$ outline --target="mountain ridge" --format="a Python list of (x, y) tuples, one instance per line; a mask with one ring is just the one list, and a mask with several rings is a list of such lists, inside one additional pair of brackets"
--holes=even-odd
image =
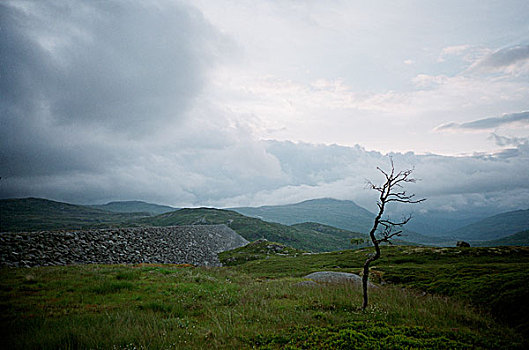
[(367, 233), (365, 229), (371, 225), (376, 214), (374, 214), (350, 200), (340, 200), (329, 198), (318, 198), (291, 204), (273, 206), (249, 207), (239, 207), (230, 209), (251, 217), (258, 217), (264, 220), (290, 225), (307, 222), (316, 222), (356, 232)]
[(126, 223), (148, 215), (147, 213), (119, 213), (111, 212), (95, 208), (40, 198), (30, 197), (25, 198), (20, 198), (4, 199), (0, 200), (0, 232), (9, 231), (29, 231), (42, 230), (73, 229), (113, 225)]
[[(230, 208), (233, 210), (248, 216), (261, 218), (266, 221), (277, 222), (284, 224), (293, 225), (306, 222), (314, 222), (354, 232), (359, 232), (367, 235), (373, 224), (375, 215), (366, 209), (358, 205), (354, 201), (348, 200), (341, 200), (330, 198), (318, 198), (304, 201), (292, 204), (272, 206)], [(453, 239), (444, 237), (428, 236), (409, 230), (404, 229), (401, 239), (409, 242), (416, 243), (439, 245), (456, 245)]]
[(151, 215), (158, 215), (177, 210), (178, 209), (170, 206), (156, 204), (137, 200), (133, 200), (129, 201), (112, 201), (105, 204), (97, 205), (90, 205), (86, 206), (107, 211), (121, 213), (128, 213), (145, 212)]
[(525, 210), (518, 210), (501, 213), (496, 215), (490, 216), (473, 224), (467, 225), (455, 231), (451, 231), (448, 235), (455, 238), (460, 239), (479, 241), (487, 241), (500, 239), (520, 232), (529, 229), (529, 209)]

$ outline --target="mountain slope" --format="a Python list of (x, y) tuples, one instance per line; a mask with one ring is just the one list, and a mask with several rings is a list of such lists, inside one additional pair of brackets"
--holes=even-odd
[(315, 222), (332, 226), (356, 232), (367, 233), (372, 224), (375, 215), (367, 210), (357, 205), (353, 201), (325, 198), (319, 199), (309, 200), (294, 204), (273, 206), (265, 206), (253, 208), (249, 207), (233, 208), (232, 210), (236, 211), (244, 215), (260, 218), (267, 221), (276, 222), (289, 225), (306, 222)]
[(158, 215), (177, 210), (177, 208), (140, 201), (116, 201), (101, 205), (90, 205), (90, 207), (107, 211), (121, 213), (133, 213), (144, 212), (153, 215)]
[[(364, 208), (357, 205), (352, 201), (327, 198), (321, 198), (288, 205), (268, 206), (253, 208), (233, 208), (233, 210), (245, 215), (257, 217), (266, 221), (277, 222), (290, 225), (299, 223), (312, 222), (328, 225), (340, 229), (367, 234), (372, 226), (375, 215)], [(453, 245), (456, 243), (449, 239), (422, 235), (413, 231), (405, 230), (401, 239), (410, 242), (423, 244), (444, 245)]]
[(74, 229), (98, 226), (106, 226), (127, 223), (146, 215), (139, 213), (114, 213), (84, 206), (76, 205), (37, 198), (24, 198), (22, 199), (6, 199), (0, 200), (0, 231), (28, 231), (43, 230), (66, 229)]
[(155, 226), (206, 224), (225, 224), (249, 241), (253, 241), (263, 238), (273, 242), (283, 243), (298, 249), (317, 251), (327, 251), (351, 248), (350, 240), (355, 234), (351, 233), (352, 236), (347, 237), (347, 232), (343, 232), (343, 236), (337, 236), (302, 226), (298, 227), (279, 224), (280, 223), (267, 222), (257, 218), (248, 217), (234, 211), (228, 210), (209, 208), (198, 208), (192, 209), (186, 208), (154, 217), (142, 218), (138, 223)]
[(474, 245), (481, 246), (529, 246), (529, 230), (526, 230), (500, 239), (488, 241), (479, 241)]
[(529, 210), (517, 210), (489, 217), (478, 222), (464, 227), (454, 231), (450, 232), (450, 236), (460, 239), (481, 241), (482, 240), (495, 240), (529, 229)]

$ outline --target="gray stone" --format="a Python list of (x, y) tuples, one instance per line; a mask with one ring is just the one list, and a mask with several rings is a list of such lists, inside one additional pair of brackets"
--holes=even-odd
[[(329, 271), (323, 271), (319, 272), (315, 272), (305, 276), (304, 277), (316, 283), (323, 284), (351, 284), (356, 286), (361, 287), (362, 283), (362, 278), (358, 275), (350, 273)], [(373, 284), (368, 282), (368, 287), (372, 288), (375, 287)]]
[(302, 281), (295, 284), (294, 285), (294, 286), (299, 287), (317, 287), (319, 284), (311, 280), (306, 280), (308, 281)]

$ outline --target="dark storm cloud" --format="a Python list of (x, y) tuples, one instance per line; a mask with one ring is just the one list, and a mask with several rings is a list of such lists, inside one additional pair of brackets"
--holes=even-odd
[(525, 111), (517, 113), (506, 114), (500, 117), (493, 117), (476, 120), (471, 122), (463, 123), (450, 123), (441, 125), (436, 128), (436, 130), (441, 131), (469, 130), (488, 130), (517, 123), (529, 124), (529, 111)]
[(90, 2), (69, 0), (63, 1), (8, 2), (0, 4), (0, 158), (3, 176), (32, 176), (81, 172), (101, 172), (110, 165), (124, 163), (131, 158), (138, 147), (127, 140), (147, 138), (167, 125), (180, 122), (204, 84), (204, 75), (213, 58), (215, 33), (196, 10), (176, 2), (138, 2), (118, 1)]
[[(253, 128), (237, 118), (237, 109), (210, 101), (218, 95), (206, 93), (215, 89), (202, 89), (224, 81), (213, 81), (208, 69), (222, 59), (234, 61), (230, 53), (223, 58), (226, 39), (215, 32), (196, 10), (176, 1), (124, 1), (37, 0), (0, 2), (0, 198), (35, 196), (77, 203), (88, 203), (136, 199), (178, 206), (193, 205), (233, 206), (287, 203), (318, 197), (352, 199), (371, 209), (377, 203), (371, 192), (365, 190), (365, 179), (380, 180), (376, 167), (388, 168), (388, 157), (357, 147), (257, 140)], [(415, 166), (418, 177), (424, 179), (412, 189), (419, 196), (428, 197), (427, 206), (437, 207), (447, 206), (447, 210), (469, 207), (469, 203), (488, 205), (528, 205), (529, 148), (524, 142), (513, 151), (492, 157), (463, 157), (419, 156), (412, 153), (392, 155), (400, 167)], [(497, 118), (489, 118), (469, 123), (451, 125), (458, 130), (472, 130), (528, 121), (528, 111)], [(327, 131), (325, 122), (321, 127), (322, 134)]]

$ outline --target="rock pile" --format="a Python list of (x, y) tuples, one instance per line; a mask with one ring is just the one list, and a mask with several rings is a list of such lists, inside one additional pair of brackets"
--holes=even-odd
[(190, 226), (123, 228), (91, 230), (61, 231), (48, 231), (16, 233), (0, 233), (0, 265), (15, 267), (23, 267), (76, 264), (124, 264), (147, 263), (184, 263), (196, 265), (221, 266), (217, 253), (239, 247), (249, 242), (225, 225), (196, 225)]

